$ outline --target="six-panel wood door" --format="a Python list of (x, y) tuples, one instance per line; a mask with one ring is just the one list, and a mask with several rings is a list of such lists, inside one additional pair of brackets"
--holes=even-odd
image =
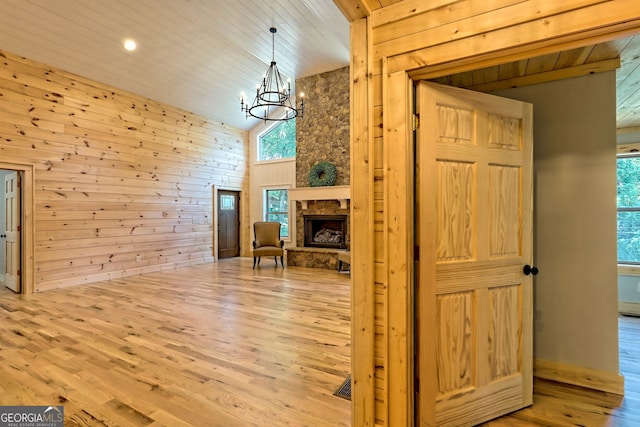
[(421, 119), (417, 135), (417, 174), (416, 187), (418, 235), (417, 240), (420, 250), (416, 281), (417, 317), (416, 331), (418, 391), (418, 426), (469, 426), (530, 405), (532, 400), (532, 278), (523, 274), (523, 265), (532, 263), (532, 108), (529, 104), (451, 87), (421, 82), (418, 87), (417, 110)]
[(19, 275), (20, 263), (20, 213), (19, 209), (20, 203), (19, 177), (16, 171), (5, 176), (4, 189), (5, 197), (4, 201), (5, 211), (5, 225), (6, 235), (4, 247), (5, 265), (5, 286), (16, 292), (20, 292), (20, 285), (21, 283)]

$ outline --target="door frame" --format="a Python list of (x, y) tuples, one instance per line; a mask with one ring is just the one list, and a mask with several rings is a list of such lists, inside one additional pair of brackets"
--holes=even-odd
[[(352, 268), (352, 424), (372, 426), (379, 419), (390, 425), (413, 425), (414, 397), (412, 344), (407, 338), (413, 336), (412, 324), (414, 317), (411, 296), (413, 256), (413, 226), (409, 218), (394, 218), (386, 209), (413, 204), (412, 186), (406, 184), (413, 172), (410, 161), (412, 100), (409, 94), (413, 79), (427, 79), (463, 71), (471, 70), (616, 39), (640, 32), (640, 21), (637, 11), (626, 19), (620, 4), (627, 5), (629, 1), (616, 2), (609, 15), (598, 22), (581, 20), (570, 30), (543, 28), (539, 25), (516, 40), (502, 40), (500, 47), (483, 37), (468, 38), (469, 43), (455, 43), (443, 33), (440, 38), (429, 43), (419, 41), (415, 34), (381, 47), (375, 45), (375, 35), (392, 14), (378, 11), (400, 12), (390, 7), (373, 11), (361, 1), (335, 0), (350, 21), (350, 33), (351, 187), (352, 235), (357, 236), (351, 246)], [(570, 11), (566, 16), (584, 18), (582, 11)], [(603, 6), (590, 4), (584, 10), (601, 10)], [(398, 153), (388, 158), (389, 147), (393, 147)], [(402, 11), (404, 17), (413, 15), (408, 9)], [(540, 37), (545, 30), (549, 37)]]
[(13, 162), (3, 159), (0, 163), (0, 169), (12, 170), (22, 174), (20, 191), (21, 193), (21, 205), (20, 209), (21, 223), (20, 239), (21, 239), (20, 259), (21, 283), (21, 294), (27, 294), (36, 292), (35, 285), (35, 259), (34, 255), (35, 239), (35, 199), (34, 195), (35, 185), (35, 165), (18, 162)]
[(245, 237), (249, 231), (245, 225), (249, 221), (243, 221), (246, 212), (243, 201), (244, 192), (242, 188), (232, 187), (220, 187), (212, 184), (212, 221), (213, 245), (212, 253), (213, 261), (215, 262), (219, 261), (218, 256), (219, 243), (218, 240), (218, 220), (219, 208), (218, 203), (219, 191), (230, 191), (237, 192), (239, 197), (238, 205), (239, 227), (239, 243), (240, 257), (244, 256), (245, 246)]
[[(528, 46), (515, 46), (494, 52), (484, 52), (436, 65), (418, 65), (411, 53), (381, 57), (378, 80), (364, 77), (374, 72), (372, 63), (351, 61), (352, 75), (362, 75), (364, 82), (352, 83), (352, 122), (365, 123), (369, 126), (355, 136), (366, 137), (367, 144), (355, 143), (353, 129), (351, 135), (352, 172), (354, 162), (374, 156), (374, 141), (376, 137), (382, 137), (384, 178), (383, 235), (383, 270), (377, 272), (385, 278), (386, 290), (384, 300), (386, 323), (384, 327), (385, 380), (384, 409), (387, 421), (401, 425), (413, 425), (416, 412), (415, 391), (414, 323), (416, 315), (414, 305), (414, 223), (413, 208), (415, 204), (413, 179), (415, 174), (413, 118), (414, 108), (414, 87), (416, 81), (477, 69), (607, 41), (638, 33), (640, 26), (637, 22), (627, 26), (586, 30), (579, 34)], [(352, 232), (361, 236), (357, 251), (352, 249), (352, 272), (353, 300), (358, 301), (365, 306), (354, 308), (357, 314), (352, 321), (352, 358), (366, 363), (352, 363), (353, 384), (352, 419), (355, 424), (373, 423), (376, 411), (375, 366), (374, 352), (376, 307), (369, 292), (378, 268), (371, 263), (375, 229), (371, 227), (376, 208), (369, 192), (362, 190), (373, 186), (358, 179), (359, 186), (352, 193), (352, 204), (366, 206), (361, 212), (352, 212), (352, 217), (364, 219)], [(372, 96), (374, 86), (382, 88), (382, 119), (384, 132), (377, 136), (372, 129), (375, 100)], [(371, 29), (362, 21), (351, 28), (368, 41)], [(363, 43), (352, 47), (362, 53), (367, 51), (367, 44)], [(373, 182), (373, 170), (368, 170), (369, 176)]]
[(237, 222), (238, 229), (237, 233), (238, 245), (238, 256), (241, 256), (242, 252), (242, 235), (241, 212), (242, 214), (241, 205), (241, 190), (232, 190), (224, 188), (218, 188), (215, 193), (216, 195), (216, 204), (215, 227), (216, 239), (215, 237), (216, 244), (215, 257), (220, 259), (219, 252), (219, 221), (220, 208), (218, 205), (220, 194), (222, 192), (231, 192), (237, 194), (237, 203), (236, 208), (238, 223)]

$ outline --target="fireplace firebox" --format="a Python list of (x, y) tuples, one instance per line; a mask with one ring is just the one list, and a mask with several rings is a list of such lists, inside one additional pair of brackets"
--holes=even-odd
[(347, 222), (347, 215), (304, 215), (304, 247), (346, 248)]

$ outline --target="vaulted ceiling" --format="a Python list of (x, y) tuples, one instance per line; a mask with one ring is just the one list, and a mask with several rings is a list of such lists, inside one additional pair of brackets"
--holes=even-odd
[[(295, 83), (294, 79), (349, 66), (349, 22), (332, 0), (51, 0), (0, 0), (0, 50), (28, 58), (103, 83), (181, 108), (236, 128), (248, 130), (257, 124), (257, 119), (246, 119), (240, 108), (239, 98), (243, 92), (251, 98), (274, 56), (281, 73)], [(130, 53), (123, 48), (123, 41), (128, 38), (134, 39), (139, 47)], [(277, 27), (274, 53), (269, 27)]]
[[(349, 24), (345, 15), (354, 19), (374, 10), (396, 3), (400, 0), (186, 0), (54, 0), (0, 0), (0, 49), (103, 83), (175, 106), (236, 128), (248, 130), (258, 123), (257, 119), (246, 119), (238, 105), (242, 92), (251, 97), (274, 55), (280, 71), (292, 80), (349, 65)], [(484, 91), (506, 85), (517, 86), (617, 68), (617, 102), (618, 142), (640, 142), (640, 36), (631, 36), (602, 44), (499, 66), (438, 78), (442, 82)], [(121, 44), (127, 38), (136, 39), (139, 49), (128, 53)], [(272, 26), (277, 28), (274, 53), (270, 30)]]

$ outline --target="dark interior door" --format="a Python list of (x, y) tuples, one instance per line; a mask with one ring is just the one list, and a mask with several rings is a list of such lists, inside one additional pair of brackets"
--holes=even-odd
[(240, 252), (239, 237), (239, 192), (234, 191), (220, 190), (218, 193), (218, 259), (227, 258), (239, 256)]

